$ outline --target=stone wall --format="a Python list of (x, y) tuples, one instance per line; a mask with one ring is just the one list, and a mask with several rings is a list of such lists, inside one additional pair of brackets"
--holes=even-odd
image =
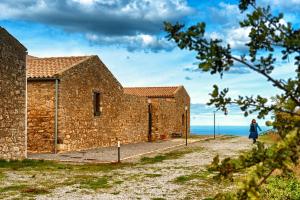
[(121, 109), (119, 117), (119, 124), (117, 132), (117, 138), (124, 144), (128, 143), (132, 143), (143, 142), (148, 141), (148, 105), (146, 97), (140, 97), (127, 94), (122, 95), (122, 102)]
[(28, 90), (28, 106), (27, 110), (28, 114), (27, 130), (28, 134), (28, 152), (54, 152), (54, 135), (55, 131), (54, 127), (55, 117), (55, 81), (28, 81), (27, 92)]
[[(177, 117), (176, 117), (178, 121), (177, 125), (176, 130), (181, 130), (183, 137), (186, 133), (190, 134), (190, 98), (186, 90), (182, 87), (180, 87), (176, 93), (175, 96), (176, 104), (176, 111)], [(185, 106), (189, 107), (188, 108), (187, 113), (187, 117), (186, 115)], [(186, 118), (187, 120), (187, 128), (186, 126)], [(183, 119), (182, 117), (183, 115)], [(183, 125), (182, 123), (183, 121)], [(187, 129), (187, 132), (186, 130)]]
[[(122, 144), (148, 141), (148, 128), (149, 123), (147, 98), (124, 94), (122, 86), (114, 77), (98, 57), (94, 56), (59, 75), (58, 122), (58, 151), (76, 151), (116, 145), (117, 141), (121, 141)], [(54, 152), (54, 144), (55, 86), (54, 81), (29, 81), (28, 86), (28, 147), (30, 151), (37, 152)], [(184, 136), (186, 128), (184, 105), (190, 106), (190, 98), (182, 86), (177, 91), (175, 98), (152, 98), (152, 140), (165, 139), (170, 138), (173, 133), (180, 133)], [(101, 97), (101, 111), (100, 116), (94, 116), (93, 92), (99, 92)], [(189, 112), (188, 114), (188, 133), (189, 131)]]
[[(120, 139), (122, 143), (130, 143), (139, 141), (147, 138), (147, 129), (147, 108), (146, 99), (130, 96), (124, 96), (122, 87), (98, 57), (94, 57), (69, 70), (62, 74), (59, 89), (59, 137), (62, 142), (60, 150), (67, 151), (89, 149), (106, 146), (116, 145), (117, 140)], [(100, 92), (101, 96), (101, 104), (102, 110), (100, 116), (94, 116), (93, 103), (93, 91)]]
[[(186, 119), (188, 120), (187, 127), (187, 132), (189, 135), (190, 129), (190, 100), (189, 96), (183, 87), (180, 87), (176, 93), (174, 98), (151, 98), (152, 112), (152, 140), (167, 139), (171, 137), (173, 133), (178, 133), (185, 137), (186, 131)], [(188, 106), (187, 118), (186, 115), (185, 106)]]
[(175, 99), (171, 98), (151, 98), (151, 103), (152, 123), (152, 131), (151, 140), (153, 141), (161, 139), (167, 139), (173, 133), (171, 132), (176, 132), (174, 126), (176, 126), (177, 120), (176, 121), (175, 110), (176, 104)]
[(0, 159), (21, 159), (26, 158), (27, 154), (26, 149), (26, 124), (25, 126), (26, 118), (26, 49), (4, 29), (0, 27), (0, 101), (1, 105), (0, 110)]

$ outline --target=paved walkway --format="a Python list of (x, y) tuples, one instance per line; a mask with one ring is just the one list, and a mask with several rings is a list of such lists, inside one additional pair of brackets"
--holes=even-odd
[[(27, 159), (51, 160), (61, 161), (66, 162), (81, 162), (102, 163), (106, 163), (117, 162), (118, 156), (117, 147), (104, 147), (90, 150), (82, 151), (70, 152), (55, 154), (46, 153), (40, 154), (29, 154)], [(126, 161), (143, 155), (157, 152), (185, 145), (185, 139), (173, 139), (165, 141), (149, 142), (145, 142), (133, 144), (129, 144), (121, 145), (121, 161)], [(187, 141), (190, 143), (194, 143), (208, 138), (210, 137), (202, 137), (204, 138), (190, 139)]]

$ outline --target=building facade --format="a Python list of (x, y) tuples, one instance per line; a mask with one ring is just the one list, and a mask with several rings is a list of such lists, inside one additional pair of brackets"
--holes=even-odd
[(1, 102), (0, 111), (0, 159), (21, 159), (26, 158), (27, 153), (26, 152), (26, 59), (27, 51), (25, 47), (20, 43), (3, 28), (0, 27), (0, 104)]
[(125, 88), (124, 91), (126, 94), (130, 94), (142, 97), (146, 97), (148, 102), (149, 118), (149, 131), (148, 135), (150, 141), (161, 139), (167, 139), (172, 137), (177, 136), (183, 137), (189, 134), (190, 130), (190, 98), (187, 92), (183, 86), (176, 86), (174, 87), (141, 87)]
[(115, 145), (119, 141), (124, 144), (151, 141), (162, 139), (167, 139), (175, 135), (183, 136), (189, 134), (189, 111), (190, 99), (184, 87), (124, 88), (97, 56), (60, 57), (42, 58), (28, 56), (26, 48), (4, 29), (0, 27), (0, 100), (1, 104), (0, 111), (0, 159), (23, 159), (27, 157), (27, 151), (33, 153), (74, 151), (83, 150)]
[[(152, 95), (140, 95), (146, 88), (135, 88), (141, 92), (135, 93), (132, 88), (124, 88), (97, 56), (73, 57), (39, 58), (28, 56), (27, 62), (28, 72), (28, 150), (31, 152), (46, 152), (69, 151), (83, 150), (115, 145), (119, 140), (122, 144), (150, 141), (169, 138), (174, 134), (183, 136), (189, 132), (189, 106), (190, 100), (188, 95), (183, 86), (175, 87), (147, 88), (147, 92)], [(184, 110), (186, 106), (188, 110)]]
[(147, 100), (133, 95), (125, 95), (121, 85), (97, 56), (89, 56), (87, 57), (74, 57), (40, 58), (28, 57), (28, 131), (28, 150), (31, 152), (48, 152), (81, 150), (114, 145), (119, 141), (123, 143), (131, 143), (147, 141)]

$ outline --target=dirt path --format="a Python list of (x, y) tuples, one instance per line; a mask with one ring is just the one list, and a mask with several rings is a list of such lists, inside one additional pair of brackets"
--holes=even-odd
[(144, 162), (128, 167), (107, 172), (106, 173), (100, 172), (92, 175), (105, 176), (108, 180), (107, 187), (103, 187), (95, 190), (85, 189), (78, 184), (56, 188), (49, 194), (37, 196), (37, 199), (92, 199), (118, 200), (123, 199), (157, 199), (201, 199), (212, 195), (219, 191), (226, 191), (233, 186), (229, 183), (225, 183), (219, 184), (212, 181), (212, 174), (206, 171), (206, 166), (211, 163), (214, 156), (219, 154), (221, 158), (229, 156), (237, 156), (240, 152), (251, 148), (251, 142), (247, 138), (239, 137), (234, 138), (211, 140), (192, 144), (187, 148), (183, 148), (157, 157), (144, 159)]

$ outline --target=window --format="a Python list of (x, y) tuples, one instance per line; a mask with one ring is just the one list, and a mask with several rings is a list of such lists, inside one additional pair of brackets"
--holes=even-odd
[(185, 117), (183, 113), (182, 116), (182, 126), (185, 126), (184, 121), (185, 123)]
[(93, 96), (94, 112), (94, 116), (100, 116), (101, 112), (101, 96), (99, 92), (94, 92)]

